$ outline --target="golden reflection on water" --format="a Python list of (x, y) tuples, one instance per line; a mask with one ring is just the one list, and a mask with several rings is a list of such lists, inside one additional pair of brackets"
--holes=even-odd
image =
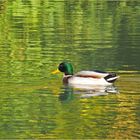
[[(91, 138), (97, 138), (116, 139), (139, 138), (139, 92), (139, 74), (133, 74), (133, 76), (124, 74), (126, 75), (121, 74), (121, 78), (116, 84), (117, 87), (121, 89), (119, 94), (110, 94), (103, 96), (97, 96), (89, 98), (80, 98), (80, 93), (76, 94), (76, 91), (71, 88), (63, 88), (62, 84), (60, 83), (61, 77), (56, 77), (56, 79), (48, 82), (45, 78), (43, 81), (35, 84), (17, 85), (11, 85), (11, 87), (8, 87), (6, 92), (3, 88), (2, 91), (5, 91), (5, 94), (1, 94), (1, 103), (6, 105), (2, 106), (1, 115), (3, 122), (5, 122), (3, 114), (9, 114), (10, 112), (14, 115), (10, 116), (4, 116), (10, 125), (9, 119), (15, 119), (13, 126), (16, 124), (16, 120), (19, 119), (22, 125), (21, 126), (22, 129), (27, 131), (26, 136), (23, 132), (20, 137), (41, 138), (72, 138), (82, 138), (86, 137)], [(135, 92), (135, 84), (131, 84), (136, 79), (137, 83), (137, 87)], [(18, 137), (20, 131), (13, 134)], [(131, 77), (132, 82), (127, 83)], [(125, 85), (129, 86), (126, 91)], [(14, 109), (11, 108), (11, 102)], [(21, 116), (26, 113), (25, 117)], [(18, 129), (17, 125), (14, 129)], [(11, 100), (10, 103), (6, 101)], [(26, 122), (23, 120), (29, 120)], [(30, 130), (27, 128), (29, 126)], [(11, 133), (10, 136), (13, 137)], [(22, 123), (24, 122), (24, 126)]]

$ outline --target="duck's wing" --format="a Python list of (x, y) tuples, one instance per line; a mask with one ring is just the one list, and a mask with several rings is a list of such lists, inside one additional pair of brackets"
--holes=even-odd
[(77, 73), (76, 72), (75, 76), (89, 78), (96, 78), (97, 79), (104, 78), (107, 82), (112, 83), (115, 81), (117, 81), (115, 80), (119, 78), (120, 77), (115, 74), (117, 73), (110, 73), (99, 71), (81, 71)]
[(103, 78), (109, 75), (109, 73), (98, 71), (81, 71), (77, 73), (76, 72), (75, 76), (83, 77), (92, 78)]

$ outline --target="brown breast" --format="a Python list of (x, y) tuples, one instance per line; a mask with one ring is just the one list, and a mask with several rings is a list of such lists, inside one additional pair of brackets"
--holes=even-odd
[(63, 82), (64, 84), (68, 84), (68, 79), (72, 77), (72, 75), (67, 75), (63, 77)]

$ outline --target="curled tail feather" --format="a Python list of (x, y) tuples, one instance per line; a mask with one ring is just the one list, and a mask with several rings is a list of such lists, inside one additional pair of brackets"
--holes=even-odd
[(107, 82), (112, 83), (116, 81), (116, 80), (120, 77), (115, 74), (117, 73), (109, 73), (108, 75), (103, 78), (107, 81)]

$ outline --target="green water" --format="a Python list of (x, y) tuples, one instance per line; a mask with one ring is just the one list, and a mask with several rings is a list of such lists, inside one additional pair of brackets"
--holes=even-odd
[[(140, 49), (140, 2), (137, 0), (123, 0), (119, 1), (101, 0), (65, 0), (61, 1), (57, 0), (1, 0), (0, 3), (0, 138), (3, 139), (55, 139), (140, 139)], [(99, 70), (113, 71), (117, 72), (120, 78), (115, 85), (119, 93), (109, 93), (104, 96), (89, 91), (76, 90), (70, 87), (64, 87), (61, 81), (63, 75), (52, 75), (51, 72), (56, 69), (58, 64), (65, 60), (70, 61), (74, 67), (74, 71), (98, 69)], [(85, 95), (94, 95), (87, 98)]]

